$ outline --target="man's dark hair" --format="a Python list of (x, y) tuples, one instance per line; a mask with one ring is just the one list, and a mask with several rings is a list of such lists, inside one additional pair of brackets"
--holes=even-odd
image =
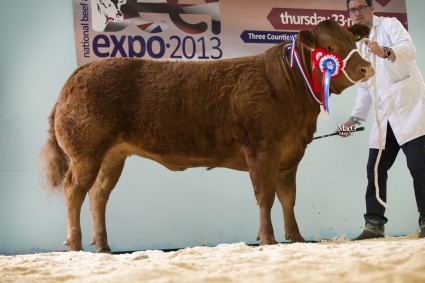
[[(368, 7), (373, 6), (373, 0), (366, 0), (366, 3)], [(351, 0), (347, 0), (346, 2), (347, 6), (347, 11), (348, 9), (348, 5), (350, 1), (353, 1)]]

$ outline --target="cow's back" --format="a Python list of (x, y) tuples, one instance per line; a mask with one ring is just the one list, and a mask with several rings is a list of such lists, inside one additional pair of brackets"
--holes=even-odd
[[(270, 99), (271, 91), (266, 78), (263, 56), (248, 57), (211, 62), (163, 62), (134, 59), (110, 59), (89, 63), (76, 70), (63, 89), (59, 103), (61, 109), (73, 109), (71, 116), (81, 119), (70, 119), (69, 111), (63, 111), (59, 115), (65, 115), (63, 121), (73, 124), (72, 128), (78, 128), (82, 136), (95, 132), (99, 135), (108, 136), (117, 143), (126, 143), (128, 152), (155, 159), (159, 156), (171, 156), (172, 160), (175, 156), (185, 156), (187, 162), (192, 156), (194, 160), (210, 160), (213, 155), (212, 165), (230, 158), (235, 159), (235, 154), (241, 154), (238, 143), (245, 138), (244, 124), (249, 123), (244, 116), (254, 113), (261, 101)], [(70, 133), (67, 138), (72, 138)]]

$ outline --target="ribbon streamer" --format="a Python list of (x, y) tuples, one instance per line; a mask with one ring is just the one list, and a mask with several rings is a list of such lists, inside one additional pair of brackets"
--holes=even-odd
[(330, 81), (332, 74), (332, 70), (328, 69), (323, 73), (324, 80), (323, 78), (324, 83), (323, 84), (322, 95), (324, 109), (328, 114), (329, 112), (329, 95)]
[[(320, 69), (320, 60), (326, 52), (327, 51), (323, 48), (315, 48), (317, 49), (313, 50), (312, 55), (311, 54), (313, 64), (312, 65), (312, 80), (315, 94), (316, 93), (320, 91), (320, 89), (317, 80), (316, 72), (314, 72), (314, 70), (316, 67)], [(322, 69), (321, 72), (323, 72)]]
[(295, 61), (298, 68), (301, 74), (303, 79), (307, 86), (313, 99), (320, 105), (323, 103), (316, 96), (312, 86), (311, 85), (304, 70), (300, 59), (297, 51), (295, 47), (295, 37), (290, 44), (285, 45), (285, 49), (286, 48), (290, 49), (290, 52), (289, 63), (292, 68)]

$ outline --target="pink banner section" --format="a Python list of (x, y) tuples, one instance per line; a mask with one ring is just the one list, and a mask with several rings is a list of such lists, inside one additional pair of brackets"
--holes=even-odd
[[(345, 27), (351, 26), (352, 23), (346, 11), (336, 10), (299, 9), (273, 8), (267, 18), (273, 27), (277, 30), (294, 31), (298, 31), (302, 29), (309, 29), (316, 25), (321, 21), (328, 19), (332, 19), (336, 21), (341, 25)], [(407, 17), (406, 13), (393, 13), (377, 12), (376, 15), (380, 16), (395, 17), (399, 19), (405, 26), (407, 29)]]

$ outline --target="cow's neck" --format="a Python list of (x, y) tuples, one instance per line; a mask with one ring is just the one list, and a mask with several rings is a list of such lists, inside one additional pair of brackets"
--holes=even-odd
[(305, 90), (302, 92), (308, 96), (306, 97), (302, 96), (298, 97), (304, 99), (304, 103), (309, 102), (315, 102), (315, 106), (320, 110), (319, 104), (322, 104), (320, 96), (315, 94), (312, 82), (312, 68), (311, 51), (303, 46), (301, 43), (296, 42), (295, 47), (296, 52), (292, 52), (294, 44), (294, 42), (290, 42), (286, 41), (270, 49), (266, 53), (266, 64), (269, 71), (269, 76), (273, 77), (279, 74), (281, 75), (278, 80), (285, 84), (284, 90), (300, 95), (300, 91)]
[[(291, 67), (288, 60), (290, 53), (289, 49), (285, 47), (286, 43), (282, 43), (268, 50), (265, 55), (267, 76), (273, 87), (276, 96), (282, 104), (282, 109), (293, 112), (287, 114), (297, 118), (304, 128), (307, 126), (304, 122), (308, 123), (309, 132), (312, 134), (316, 131), (317, 118), (320, 112), (320, 108), (319, 104), (311, 95), (307, 85), (302, 76), (298, 68), (295, 64)], [(305, 70), (305, 74), (310, 80), (312, 73), (311, 51), (301, 46), (297, 46), (298, 54), (300, 58), (302, 68)]]
[(323, 103), (317, 94), (315, 93), (312, 80), (313, 76), (312, 71), (313, 73), (311, 54), (311, 50), (307, 49), (304, 45), (297, 41), (286, 45), (285, 46), (289, 53), (289, 57), (287, 61), (291, 67), (299, 70), (299, 74), (302, 78), (306, 88), (307, 88), (308, 92), (313, 100), (317, 102), (319, 105)]
[[(317, 122), (317, 118), (320, 112), (320, 107), (321, 101), (314, 92), (312, 82), (312, 66), (311, 51), (298, 41), (295, 42), (295, 47), (299, 58), (298, 63), (294, 61), (293, 66), (288, 66), (293, 69), (293, 72), (299, 76), (299, 79), (304, 86), (305, 93), (304, 97), (309, 103), (309, 117), (310, 127), (309, 132), (313, 135), (316, 130)], [(296, 67), (295, 64), (300, 64)]]

